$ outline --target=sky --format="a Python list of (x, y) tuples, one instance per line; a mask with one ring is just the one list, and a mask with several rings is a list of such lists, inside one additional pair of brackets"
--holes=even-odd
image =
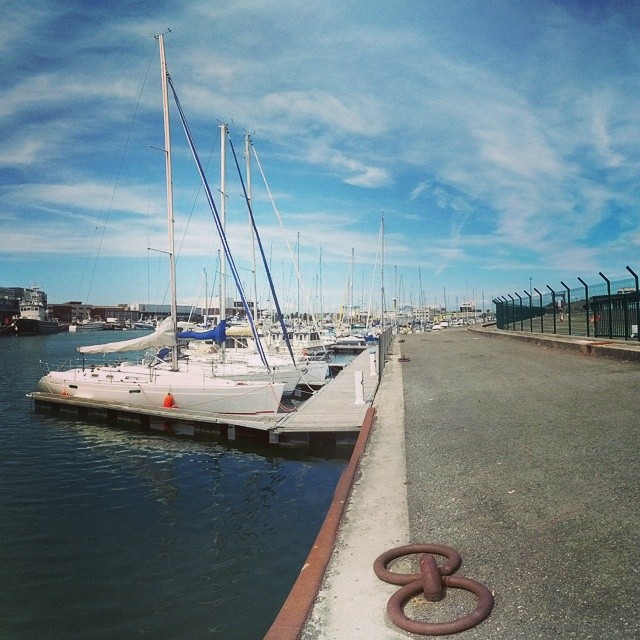
[[(163, 0), (0, 0), (4, 28), (0, 33), (0, 286), (40, 286), (55, 304), (75, 299), (91, 304), (168, 303), (168, 245), (160, 67), (157, 34), (164, 35), (168, 69), (220, 210), (220, 125), (226, 123), (245, 179), (244, 135), (251, 135), (251, 190), (256, 225), (280, 304), (285, 311), (334, 311), (352, 306), (379, 309), (384, 290), (385, 307), (445, 303), (449, 309), (469, 300), (488, 307), (493, 297), (526, 290), (580, 286), (578, 276), (588, 283), (628, 276), (626, 265), (639, 272), (640, 222), (640, 1), (589, 0), (415, 0), (409, 1), (309, 0)], [(171, 118), (178, 303), (201, 305), (218, 292), (220, 242), (173, 104)], [(254, 254), (246, 204), (232, 154), (227, 144), (226, 235), (248, 296), (253, 288)], [(259, 253), (255, 277), (260, 305), (272, 305)]]

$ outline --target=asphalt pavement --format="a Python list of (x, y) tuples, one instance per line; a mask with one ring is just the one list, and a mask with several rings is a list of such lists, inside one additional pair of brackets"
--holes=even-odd
[[(584, 341), (576, 340), (576, 350), (561, 349), (551, 336), (532, 344), (502, 333), (499, 340), (472, 331), (444, 331), (440, 333), (407, 336), (403, 351), (411, 359), (403, 367), (410, 539), (447, 544), (459, 551), (465, 563), (458, 573), (482, 582), (495, 593), (495, 607), (489, 619), (463, 635), (467, 638), (640, 638), (640, 572), (637, 565), (640, 557), (640, 417), (637, 410), (640, 385), (640, 366), (617, 352), (615, 357), (585, 356)], [(637, 343), (627, 345), (629, 359), (635, 358)]]

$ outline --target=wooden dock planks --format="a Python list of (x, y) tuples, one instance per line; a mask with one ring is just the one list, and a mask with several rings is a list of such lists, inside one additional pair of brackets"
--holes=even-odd
[[(370, 407), (377, 389), (378, 379), (377, 371), (371, 376), (370, 354), (366, 350), (360, 354), (331, 381), (295, 411), (281, 419), (273, 430), (279, 434), (302, 432), (310, 433), (356, 431), (362, 426), (367, 409)], [(356, 404), (355, 371), (362, 371), (363, 391), (363, 404)]]

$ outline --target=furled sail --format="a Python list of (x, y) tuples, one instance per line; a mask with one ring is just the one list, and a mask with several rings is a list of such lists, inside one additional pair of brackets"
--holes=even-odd
[(95, 345), (78, 347), (77, 351), (84, 354), (102, 354), (124, 352), (140, 350), (151, 348), (171, 347), (177, 344), (172, 317), (168, 317), (159, 325), (153, 333), (138, 338), (99, 345)]

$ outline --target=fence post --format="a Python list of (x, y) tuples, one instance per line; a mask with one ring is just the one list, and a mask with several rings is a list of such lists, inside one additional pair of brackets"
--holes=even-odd
[(549, 290), (550, 290), (552, 294), (552, 298), (553, 320), (553, 333), (556, 334), (556, 300), (555, 298), (556, 294), (554, 290), (548, 285), (546, 285)]
[(521, 333), (524, 329), (523, 328), (523, 314), (522, 297), (516, 291), (515, 294), (519, 298), (520, 314), (520, 327)]
[(502, 304), (498, 297), (491, 300), (497, 309), (495, 313), (496, 317), (496, 325), (498, 329), (504, 329), (502, 320), (503, 316), (502, 309)]
[(598, 274), (604, 279), (607, 284), (608, 313), (608, 317), (609, 337), (611, 340), (613, 337), (613, 321), (611, 292), (611, 288), (609, 279), (601, 272)]
[(505, 312), (505, 327), (508, 331), (510, 322), (509, 313), (509, 301), (503, 296), (501, 296), (501, 300), (502, 299)]
[(525, 294), (528, 296), (529, 300), (529, 305), (530, 325), (530, 332), (533, 332), (533, 325), (532, 304), (532, 296), (529, 292), (525, 290)]
[(534, 288), (534, 291), (538, 293), (540, 302), (540, 317), (541, 329), (541, 333), (544, 333), (543, 317), (544, 313), (542, 299), (542, 293), (536, 288)]
[(570, 289), (562, 280), (561, 283), (563, 285), (567, 292), (567, 296), (568, 318), (568, 334), (572, 336), (571, 317), (571, 296)]
[(586, 315), (586, 333), (587, 337), (590, 337), (590, 312), (589, 301), (588, 286), (579, 276), (578, 279), (584, 287), (585, 291), (585, 297), (586, 305), (585, 303)]
[(511, 294), (507, 294), (511, 300), (512, 302), (511, 309), (512, 307), (512, 315), (513, 329), (515, 332), (516, 328), (516, 324), (515, 305), (515, 300)]
[(636, 337), (639, 342), (640, 340), (640, 298), (639, 279), (637, 274), (628, 266), (625, 268), (631, 273), (635, 280), (636, 296), (635, 300), (636, 306)]

